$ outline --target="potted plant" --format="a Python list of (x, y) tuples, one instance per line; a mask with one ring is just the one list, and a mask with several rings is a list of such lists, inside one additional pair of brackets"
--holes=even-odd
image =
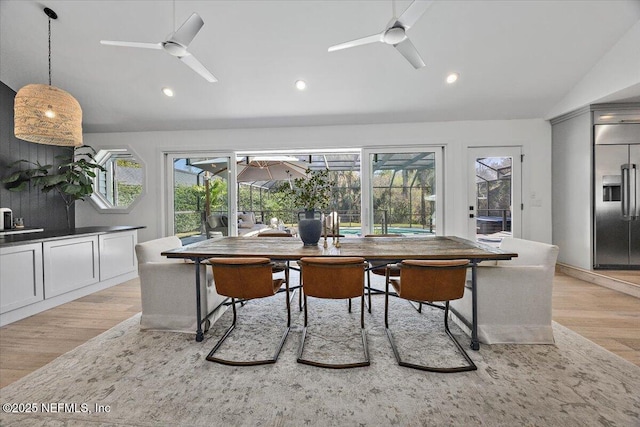
[(95, 149), (87, 145), (76, 147), (67, 155), (55, 156), (64, 162), (52, 173), (53, 165), (43, 165), (38, 162), (33, 162), (26, 160), (19, 160), (11, 164), (9, 168), (17, 168), (27, 163), (28, 168), (18, 170), (0, 181), (6, 184), (8, 190), (17, 192), (25, 190), (31, 185), (46, 193), (52, 191), (56, 191), (64, 201), (68, 228), (71, 229), (70, 208), (77, 200), (84, 200), (93, 193), (92, 181), (96, 174), (96, 170), (105, 171), (104, 167), (94, 162)]
[(305, 245), (310, 246), (317, 245), (322, 232), (322, 222), (317, 214), (319, 209), (323, 209), (329, 206), (330, 199), (331, 185), (328, 169), (315, 171), (308, 169), (306, 170), (307, 178), (296, 178), (292, 182), (284, 184), (279, 189), (289, 203), (304, 210), (298, 214), (298, 232)]

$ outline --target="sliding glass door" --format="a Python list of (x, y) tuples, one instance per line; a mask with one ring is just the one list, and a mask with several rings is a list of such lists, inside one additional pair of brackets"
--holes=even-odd
[(230, 178), (235, 176), (236, 170), (235, 155), (228, 153), (165, 153), (166, 199), (166, 227), (167, 235), (175, 235), (181, 238), (184, 244), (213, 237), (235, 235), (237, 231), (236, 222), (236, 190)]
[(443, 181), (441, 169), (443, 147), (425, 147), (421, 149), (414, 147), (404, 150), (397, 148), (390, 150), (365, 150), (363, 156), (368, 161), (363, 165), (367, 170), (363, 174), (367, 182), (363, 179), (363, 207), (363, 232), (373, 234), (433, 235), (442, 234), (443, 228), (442, 199), (437, 196), (443, 194)]

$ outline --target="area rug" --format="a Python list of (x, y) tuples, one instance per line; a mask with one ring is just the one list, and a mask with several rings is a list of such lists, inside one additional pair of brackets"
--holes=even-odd
[[(556, 345), (483, 345), (479, 352), (468, 351), (479, 370), (452, 374), (424, 372), (397, 366), (384, 330), (384, 297), (374, 296), (373, 314), (366, 314), (365, 323), (371, 360), (371, 366), (344, 370), (325, 369), (295, 363), (303, 322), (303, 315), (293, 303), (291, 332), (276, 364), (251, 367), (232, 367), (206, 361), (206, 356), (232, 319), (230, 310), (206, 333), (204, 342), (196, 343), (193, 335), (139, 330), (139, 315), (129, 319), (0, 391), (3, 408), (0, 419), (1, 426), (79, 426), (102, 425), (143, 426), (471, 426), (640, 426), (640, 368), (607, 351), (558, 324), (554, 324)], [(325, 361), (356, 361), (364, 356), (359, 331), (360, 303), (355, 300), (350, 314), (345, 301), (309, 299), (309, 325), (304, 357)], [(442, 311), (429, 309), (420, 314), (405, 301), (392, 299), (390, 324), (404, 358), (413, 362), (452, 367), (462, 362), (442, 330)], [(284, 293), (271, 298), (253, 301), (238, 309), (239, 325), (220, 350), (220, 357), (243, 359), (272, 356), (285, 323)], [(452, 330), (467, 348), (469, 340), (454, 324)]]

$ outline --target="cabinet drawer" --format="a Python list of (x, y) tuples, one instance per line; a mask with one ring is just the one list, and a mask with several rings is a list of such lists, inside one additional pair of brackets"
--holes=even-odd
[(0, 313), (4, 313), (39, 301), (43, 300), (43, 269), (42, 246), (41, 242), (20, 246), (0, 248)]
[(44, 284), (45, 298), (49, 298), (95, 283), (99, 281), (99, 266), (98, 235), (80, 238), (66, 239), (43, 243), (44, 277)]

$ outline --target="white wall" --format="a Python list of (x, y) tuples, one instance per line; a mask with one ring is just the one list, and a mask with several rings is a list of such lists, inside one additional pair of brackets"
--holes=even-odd
[(592, 149), (591, 132), (591, 111), (585, 111), (580, 114), (567, 120), (554, 124), (552, 128), (553, 146), (552, 152), (553, 206), (552, 214), (553, 220), (553, 243), (561, 248), (558, 257), (559, 262), (590, 270), (592, 265), (591, 258), (592, 237), (591, 216)]
[(640, 82), (640, 21), (638, 21), (597, 63), (574, 87), (561, 101), (550, 110), (546, 117), (550, 119), (594, 103), (615, 101), (607, 98), (610, 94), (628, 92), (627, 96), (637, 96)]
[[(467, 224), (467, 187), (466, 148), (470, 146), (522, 146), (525, 159), (523, 170), (523, 199), (525, 206), (523, 217), (523, 237), (544, 242), (551, 242), (551, 128), (548, 122), (541, 119), (527, 120), (447, 122), (340, 126), (217, 130), (195, 131), (107, 133), (83, 135), (85, 143), (97, 149), (130, 145), (147, 165), (147, 193), (129, 214), (100, 213), (89, 202), (76, 204), (76, 223), (78, 227), (96, 225), (144, 225), (148, 228), (139, 231), (139, 240), (144, 241), (163, 236), (163, 228), (165, 212), (161, 161), (163, 151), (244, 150), (343, 148), (434, 145), (445, 145), (445, 234), (466, 236)], [(534, 192), (541, 201), (541, 207), (528, 208), (527, 204)]]

